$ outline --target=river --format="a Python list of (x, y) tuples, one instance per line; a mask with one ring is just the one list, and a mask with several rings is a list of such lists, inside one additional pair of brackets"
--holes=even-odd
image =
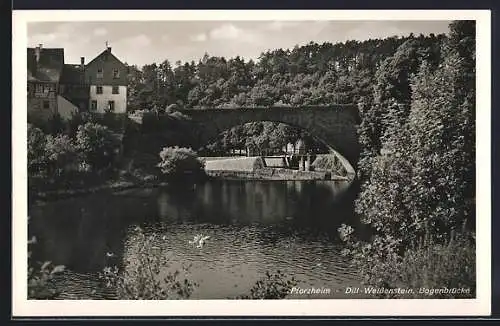
[[(340, 252), (343, 248), (336, 231), (342, 222), (353, 223), (353, 195), (346, 182), (322, 181), (245, 181), (211, 180), (200, 184), (96, 193), (89, 195), (35, 203), (30, 209), (30, 233), (37, 235), (38, 243), (34, 256), (67, 266), (67, 270), (56, 281), (62, 292), (61, 299), (105, 299), (113, 296), (97, 281), (97, 273), (106, 266), (122, 262), (135, 252), (129, 250), (137, 230), (156, 235), (154, 247), (161, 254), (168, 254), (170, 263), (166, 269), (178, 269), (188, 264), (188, 277), (198, 284), (191, 296), (192, 299), (225, 299), (247, 294), (255, 282), (269, 272), (281, 271), (296, 278), (301, 288), (309, 287), (330, 289), (330, 293), (319, 295), (288, 296), (295, 299), (314, 298), (342, 298), (347, 296), (344, 291), (347, 286), (360, 286), (359, 276)], [(197, 248), (188, 242), (199, 233), (210, 236), (203, 248)]]

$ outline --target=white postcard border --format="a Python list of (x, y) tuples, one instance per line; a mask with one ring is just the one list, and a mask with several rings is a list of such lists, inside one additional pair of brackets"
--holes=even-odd
[[(271, 316), (467, 316), (489, 315), (491, 307), (491, 129), (491, 14), (489, 10), (304, 10), (249, 10), (243, 11), (225, 10), (219, 11), (211, 10), (141, 11), (67, 10), (13, 11), (13, 57), (12, 163), (13, 170), (12, 269), (12, 314), (17, 317), (70, 316)], [(476, 152), (477, 268), (477, 299), (362, 299), (263, 300), (174, 300), (170, 301), (44, 300), (27, 300), (27, 170), (27, 161), (26, 68), (27, 26), (28, 22), (53, 21), (120, 21), (187, 20), (373, 20), (477, 20), (477, 67)]]

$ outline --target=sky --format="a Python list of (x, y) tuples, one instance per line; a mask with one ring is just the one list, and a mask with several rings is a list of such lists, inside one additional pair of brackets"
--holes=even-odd
[(173, 64), (179, 60), (183, 62), (193, 60), (198, 61), (205, 54), (229, 58), (239, 56), (244, 58), (256, 60), (262, 52), (279, 48), (291, 48), (313, 42), (319, 43), (328, 42), (335, 43), (350, 40), (363, 40), (413, 34), (436, 34), (447, 33), (450, 21), (339, 21), (319, 20), (317, 21), (190, 21), (74, 22), (37, 22), (28, 24), (28, 47), (34, 47), (41, 43), (45, 48), (60, 47), (65, 48), (65, 62), (78, 64), (82, 55), (87, 63), (106, 48), (106, 41), (116, 56), (123, 62), (140, 66), (154, 62), (159, 63), (167, 59)]

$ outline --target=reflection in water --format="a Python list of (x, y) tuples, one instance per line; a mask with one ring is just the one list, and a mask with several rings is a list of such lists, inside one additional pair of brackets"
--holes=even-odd
[[(66, 278), (76, 278), (87, 284), (95, 281), (95, 274), (109, 264), (120, 264), (126, 257), (128, 261), (134, 251), (127, 250), (131, 246), (134, 228), (139, 225), (147, 232), (156, 235), (155, 252), (168, 253), (172, 257), (168, 269), (175, 269), (186, 263), (192, 264), (190, 277), (200, 285), (193, 294), (194, 298), (220, 299), (244, 294), (267, 270), (272, 271), (279, 269), (299, 279), (302, 286), (341, 288), (358, 282), (353, 272), (339, 253), (341, 249), (336, 230), (342, 222), (352, 222), (352, 196), (345, 183), (328, 181), (305, 182), (301, 181), (211, 181), (192, 187), (170, 187), (154, 189), (139, 189), (110, 193), (103, 193), (37, 204), (29, 211), (32, 218), (29, 229), (38, 235), (40, 243), (36, 256), (43, 258), (49, 257), (54, 263), (66, 265), (73, 273)], [(203, 234), (211, 238), (201, 248), (197, 248), (188, 242), (197, 234)], [(335, 297), (343, 295), (338, 292), (329, 297)], [(107, 257), (108, 252), (114, 253), (113, 257)]]

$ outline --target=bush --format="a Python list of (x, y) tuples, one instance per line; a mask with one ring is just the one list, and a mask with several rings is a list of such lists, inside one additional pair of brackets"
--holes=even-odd
[(98, 124), (89, 122), (78, 127), (76, 138), (76, 143), (78, 150), (82, 153), (84, 161), (90, 165), (94, 169), (99, 170), (110, 166), (119, 147), (119, 141), (115, 135), (106, 127)]
[(459, 234), (447, 244), (439, 244), (435, 243), (411, 250), (406, 251), (402, 259), (400, 267), (401, 275), (400, 282), (414, 288), (418, 288), (422, 287), (430, 289), (435, 288), (461, 288), (470, 289), (470, 293), (464, 294), (446, 294), (434, 295), (433, 298), (471, 298), (475, 297), (476, 282), (475, 255), (475, 245), (474, 236), (467, 234)]
[(154, 300), (177, 299), (186, 299), (190, 297), (196, 285), (195, 283), (186, 279), (179, 281), (179, 272), (163, 274), (162, 269), (168, 267), (168, 259), (164, 252), (157, 252), (158, 248), (154, 247), (154, 243), (161, 240), (156, 239), (156, 235), (147, 235), (138, 227), (137, 232), (126, 247), (128, 251), (124, 258), (124, 267), (121, 272), (115, 265), (114, 267), (108, 266), (100, 274), (100, 278), (107, 288), (115, 289), (118, 299), (125, 300)]
[[(475, 255), (475, 235), (465, 230), (457, 234), (453, 234), (447, 242), (439, 243), (434, 240), (423, 241), (417, 246), (410, 248), (400, 248), (401, 239), (388, 236), (376, 236), (369, 242), (361, 242), (353, 237), (354, 230), (351, 226), (342, 225), (339, 230), (342, 240), (346, 242), (347, 247), (343, 251), (343, 255), (348, 256), (363, 277), (363, 284), (377, 287), (392, 288), (411, 288), (415, 289), (424, 288), (470, 288), (470, 293), (458, 295), (449, 294), (436, 295), (432, 298), (445, 298), (474, 297), (476, 288)], [(424, 298), (423, 294), (415, 293), (412, 297)], [(396, 297), (396, 294), (386, 295), (380, 297)], [(432, 239), (429, 235), (426, 239)]]
[(240, 297), (239, 299), (282, 299), (286, 297), (290, 292), (293, 287), (297, 285), (297, 281), (293, 277), (289, 279), (279, 269), (276, 274), (272, 274), (267, 271), (264, 277), (257, 281), (255, 285), (251, 289), (249, 295), (245, 295)]
[(165, 147), (160, 153), (160, 163), (157, 165), (160, 169), (164, 177), (168, 179), (174, 179), (183, 178), (188, 176), (196, 178), (204, 175), (204, 164), (193, 150), (188, 148), (181, 148), (176, 146), (174, 147)]

